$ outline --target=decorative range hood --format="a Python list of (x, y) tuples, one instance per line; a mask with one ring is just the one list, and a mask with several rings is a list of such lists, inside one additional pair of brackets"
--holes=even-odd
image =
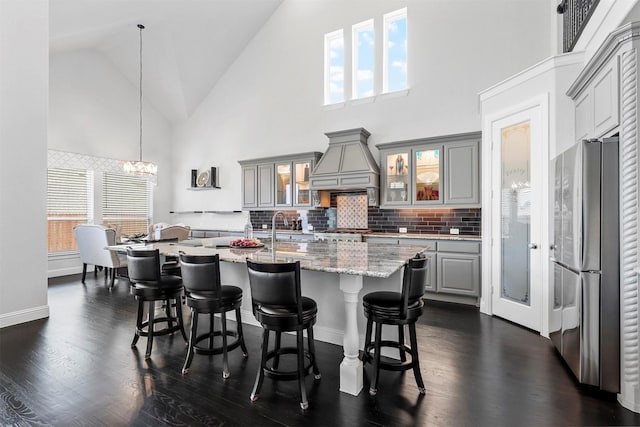
[(347, 130), (324, 134), (329, 138), (329, 147), (312, 171), (309, 182), (310, 187), (316, 199), (319, 190), (331, 190), (335, 191), (354, 190), (367, 190), (369, 205), (378, 205), (379, 180), (380, 170), (367, 145), (367, 140), (370, 134), (366, 129), (360, 128)]

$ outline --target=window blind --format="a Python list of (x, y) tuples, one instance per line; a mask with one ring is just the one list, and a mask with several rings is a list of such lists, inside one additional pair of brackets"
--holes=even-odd
[(152, 202), (152, 186), (150, 180), (144, 177), (133, 176), (109, 172), (105, 172), (103, 176), (103, 222), (120, 225), (122, 235), (126, 236), (141, 233), (147, 233), (151, 218)]
[(92, 183), (92, 175), (90, 171), (75, 169), (49, 168), (47, 177), (48, 185), (47, 207), (48, 225), (48, 252), (56, 252), (77, 250), (77, 245), (73, 236), (73, 227), (79, 224), (91, 222), (92, 218), (92, 202), (93, 198)]

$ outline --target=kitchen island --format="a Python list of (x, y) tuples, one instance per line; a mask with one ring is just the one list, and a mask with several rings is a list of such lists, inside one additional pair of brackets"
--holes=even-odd
[[(177, 256), (180, 251), (195, 255), (206, 255), (219, 254), (221, 262), (221, 275), (223, 284), (233, 284), (244, 289), (242, 319), (247, 323), (258, 325), (251, 311), (251, 301), (245, 261), (249, 259), (258, 262), (283, 262), (300, 261), (302, 272), (301, 278), (303, 295), (313, 298), (318, 303), (318, 320), (314, 330), (316, 339), (343, 346), (344, 357), (340, 365), (340, 391), (355, 395), (362, 389), (362, 364), (357, 355), (363, 343), (365, 324), (361, 301), (360, 291), (364, 288), (367, 292), (381, 290), (400, 290), (402, 265), (418, 252), (426, 251), (427, 247), (416, 245), (390, 245), (382, 243), (356, 242), (278, 241), (274, 251), (270, 241), (265, 241), (265, 246), (257, 248), (226, 248), (233, 237), (198, 239), (175, 243), (136, 244), (129, 247), (157, 249), (164, 255)], [(125, 251), (127, 246), (111, 246), (109, 250)]]

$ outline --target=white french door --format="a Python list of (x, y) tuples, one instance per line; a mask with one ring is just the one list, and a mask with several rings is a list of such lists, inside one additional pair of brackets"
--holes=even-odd
[(537, 105), (500, 118), (491, 123), (492, 153), (492, 175), (491, 179), (492, 193), (492, 257), (492, 275), (492, 310), (493, 314), (537, 331), (541, 331), (542, 317), (542, 220), (545, 215), (542, 201), (546, 194), (542, 172), (546, 170), (547, 152), (544, 148), (548, 142), (542, 125), (542, 107)]

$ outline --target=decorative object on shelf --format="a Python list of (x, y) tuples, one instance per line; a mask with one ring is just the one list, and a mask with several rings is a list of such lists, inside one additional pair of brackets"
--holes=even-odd
[(197, 186), (200, 187), (204, 187), (209, 184), (210, 174), (211, 173), (207, 170), (200, 172), (197, 178)]
[(217, 189), (221, 189), (218, 185), (218, 167), (212, 167), (209, 169), (203, 170), (199, 172), (195, 169), (191, 169), (191, 186), (188, 190), (198, 190)]
[(142, 60), (143, 56), (142, 41), (142, 31), (145, 27), (141, 24), (138, 24), (139, 32), (140, 55), (139, 70), (139, 161), (126, 161), (123, 166), (125, 173), (130, 175), (145, 176), (157, 176), (157, 165), (151, 162), (144, 162), (142, 159), (143, 124), (143, 96), (142, 87), (143, 75)]
[(191, 172), (191, 187), (196, 187), (197, 185), (197, 181), (198, 173), (197, 169), (192, 169)]

